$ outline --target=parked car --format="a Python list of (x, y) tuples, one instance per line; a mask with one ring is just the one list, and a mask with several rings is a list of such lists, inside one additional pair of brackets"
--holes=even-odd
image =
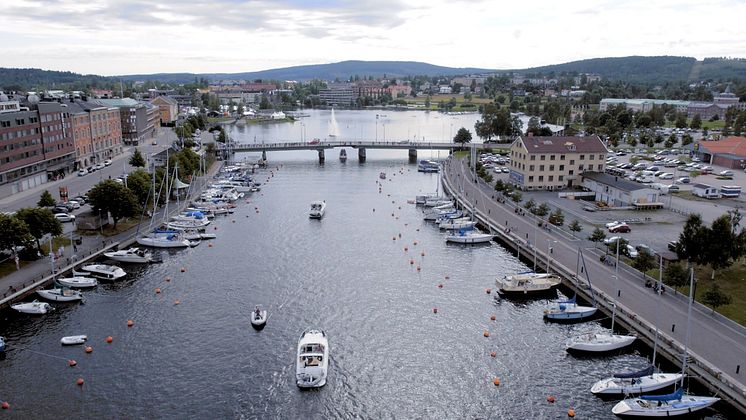
[(72, 198), (72, 200), (77, 201), (81, 206), (86, 204), (87, 200), (85, 196), (80, 195)]
[(96, 167), (95, 166), (91, 166), (87, 168), (86, 169), (87, 173), (91, 173), (96, 171)]
[(156, 145), (158, 144), (157, 139), (154, 139), (151, 143), (152, 145)]
[(691, 181), (692, 180), (688, 177), (681, 177), (675, 182), (683, 184), (689, 184)]
[(606, 223), (605, 226), (608, 230), (609, 229), (615, 226), (622, 224), (624, 222), (616, 221), (611, 221), (613, 222)]
[(620, 239), (622, 238), (618, 236), (614, 236), (612, 237), (611, 237), (604, 239), (604, 244), (606, 245), (610, 245)]
[(659, 179), (665, 179), (663, 180), (673, 179), (674, 177), (675, 176), (671, 173), (664, 173), (659, 176)]
[(614, 226), (611, 228), (609, 228), (609, 232), (614, 233), (628, 233), (632, 230), (631, 229), (628, 224), (621, 224)]
[(112, 164), (112, 163), (111, 159), (107, 159), (102, 163), (106, 166), (108, 166)]
[(75, 216), (70, 214), (64, 213), (58, 213), (54, 215), (55, 218), (61, 222), (74, 222), (75, 220)]
[(100, 164), (95, 165), (96, 170), (99, 170), (105, 168), (105, 165), (102, 163), (98, 163)]
[(670, 251), (675, 252), (678, 245), (678, 241), (676, 240), (672, 241), (670, 241), (667, 246)]
[(679, 192), (680, 190), (680, 188), (676, 185), (669, 185), (667, 188), (668, 192), (670, 193)]
[(731, 177), (734, 175), (733, 171), (729, 170), (726, 170), (719, 172), (719, 176), (727, 177)]
[(72, 200), (68, 201), (68, 204), (72, 206), (73, 209), (79, 209), (80, 207), (81, 206), (79, 202), (75, 200)]
[(640, 252), (644, 250), (649, 254), (652, 255), (654, 255), (654, 253), (651, 247), (645, 244), (639, 244), (634, 248), (639, 252)]
[(52, 208), (52, 212), (55, 214), (62, 213), (69, 213), (71, 210), (66, 206), (62, 205), (58, 205)]
[(626, 247), (621, 249), (620, 251), (624, 252), (625, 254), (631, 258), (636, 258), (639, 256), (639, 252), (632, 246), (628, 244), (627, 243)]
[(583, 206), (583, 208), (584, 211), (592, 212), (596, 212), (597, 210), (596, 206), (587, 205)]
[(79, 176), (84, 176), (88, 174), (88, 172), (84, 167), (77, 172), (78, 177)]
[(320, 143), (320, 140), (317, 138), (314, 139), (308, 142), (308, 144), (315, 145)]

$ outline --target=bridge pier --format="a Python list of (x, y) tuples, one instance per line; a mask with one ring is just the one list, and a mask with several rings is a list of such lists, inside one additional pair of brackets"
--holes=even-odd
[(409, 163), (416, 163), (417, 161), (417, 149), (409, 149), (408, 151), (408, 155)]
[(322, 148), (323, 149), (319, 149), (318, 152), (319, 163), (324, 163), (325, 159), (324, 149)]
[(361, 147), (359, 148), (358, 149), (358, 154), (359, 162), (365, 162), (366, 158), (366, 149)]

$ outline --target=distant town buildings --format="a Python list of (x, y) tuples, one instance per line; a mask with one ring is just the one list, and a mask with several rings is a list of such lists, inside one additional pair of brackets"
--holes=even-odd
[(350, 83), (329, 83), (326, 89), (319, 90), (319, 98), (330, 105), (337, 105), (348, 106), (356, 101), (358, 97), (354, 84)]
[(730, 92), (729, 85), (724, 92), (714, 95), (713, 102), (703, 102), (676, 100), (644, 99), (628, 99), (606, 98), (602, 99), (600, 103), (599, 110), (603, 111), (607, 110), (610, 106), (624, 105), (627, 109), (637, 112), (646, 112), (651, 110), (655, 106), (669, 105), (674, 107), (676, 112), (685, 113), (689, 119), (698, 114), (702, 120), (708, 120), (716, 117), (720, 119), (724, 119), (726, 110), (731, 107), (735, 107), (740, 110), (746, 110), (746, 102), (739, 102), (739, 98), (734, 94)]
[(731, 136), (718, 141), (712, 141), (700, 142), (696, 145), (695, 150), (704, 161), (714, 165), (723, 166), (727, 168), (738, 169), (746, 168), (746, 137)]
[(98, 164), (119, 154), (123, 151), (120, 109), (116, 107), (109, 107), (93, 102), (74, 100), (63, 104), (71, 116), (73, 137), (76, 153), (75, 169), (87, 168), (91, 165)]
[(555, 190), (574, 187), (580, 185), (580, 176), (583, 172), (590, 171), (603, 172), (605, 168), (605, 161), (608, 150), (601, 140), (597, 135), (582, 137), (550, 137), (528, 136), (519, 137), (511, 144), (510, 151), (511, 163), (509, 181), (521, 190)]
[(157, 127), (160, 125), (160, 109), (148, 102), (140, 102), (130, 98), (124, 98), (122, 99), (98, 99), (91, 101), (101, 105), (118, 108), (120, 113), (122, 137), (124, 144), (137, 146), (141, 141), (155, 136)]
[(160, 120), (162, 124), (171, 124), (175, 122), (178, 118), (178, 102), (174, 99), (168, 96), (158, 96), (150, 101), (151, 103), (159, 108)]

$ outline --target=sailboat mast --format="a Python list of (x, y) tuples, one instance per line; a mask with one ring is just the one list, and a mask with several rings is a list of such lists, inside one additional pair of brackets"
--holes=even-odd
[[(621, 236), (616, 241), (616, 252), (615, 275), (615, 282), (618, 282), (619, 256), (620, 248), (620, 244)], [(617, 299), (615, 295), (613, 306), (612, 315), (611, 333), (614, 334), (615, 314), (616, 311)]]
[(658, 300), (656, 307), (655, 326), (655, 336), (653, 352), (652, 361), (652, 365), (655, 366), (657, 352), (657, 348), (659, 332), (658, 326), (659, 320), (659, 314), (661, 305), (662, 283), (663, 260), (662, 255), (659, 255), (659, 278), (657, 286)]
[(690, 338), (690, 331), (691, 315), (694, 298), (693, 294), (694, 272), (693, 273), (693, 266), (690, 270), (689, 300), (688, 304), (687, 319), (687, 325), (685, 338), (684, 351), (682, 357), (682, 368), (681, 389), (684, 385), (684, 380), (686, 372), (687, 361), (688, 355), (688, 346)]

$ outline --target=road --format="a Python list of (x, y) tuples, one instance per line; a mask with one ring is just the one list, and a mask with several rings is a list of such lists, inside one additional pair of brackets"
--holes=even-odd
[[(518, 241), (527, 241), (538, 246), (539, 260), (545, 260), (544, 253), (551, 245), (552, 265), (560, 264), (571, 272), (575, 272), (578, 249), (583, 248), (587, 270), (594, 288), (609, 296), (619, 296), (619, 305), (653, 325), (657, 318), (660, 329), (665, 335), (683, 345), (685, 339), (687, 320), (687, 300), (668, 292), (659, 297), (649, 288), (644, 287), (644, 282), (640, 273), (629, 268), (619, 269), (619, 279), (614, 279), (614, 270), (599, 261), (597, 250), (584, 240), (575, 239), (566, 234), (537, 228), (533, 218), (516, 213), (510, 199), (502, 204), (495, 200), (496, 192), (480, 179), (476, 183), (461, 159), (448, 161), (445, 172), (450, 184), (463, 191), (466, 200), (476, 204), (477, 209), (489, 218), (493, 225), (509, 228), (511, 236)], [(746, 366), (746, 328), (721, 317), (699, 303), (695, 303), (691, 321), (690, 351), (711, 364), (733, 380), (740, 388), (744, 390), (745, 372), (736, 373), (740, 365)]]

